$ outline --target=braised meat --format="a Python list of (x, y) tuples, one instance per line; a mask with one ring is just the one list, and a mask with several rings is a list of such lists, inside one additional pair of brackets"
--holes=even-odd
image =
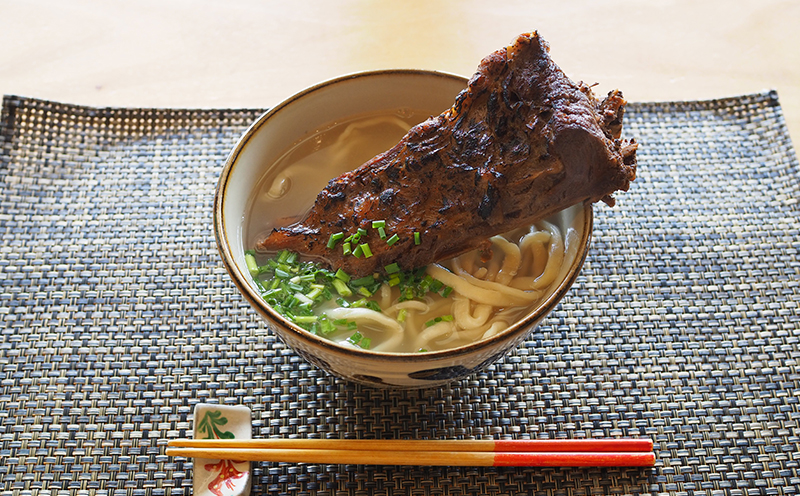
[[(617, 90), (599, 102), (585, 83), (574, 84), (549, 57), (549, 45), (535, 32), (521, 35), (512, 45), (488, 55), (450, 109), (410, 129), (398, 144), (352, 171), (331, 180), (306, 216), (295, 224), (275, 229), (257, 247), (264, 252), (287, 249), (316, 257), (357, 277), (381, 271), (393, 263), (403, 269), (417, 268), (484, 245), (489, 237), (529, 224), (582, 201), (595, 202), (601, 200), (613, 206), (612, 192), (628, 189), (636, 171), (636, 142), (620, 140), (625, 101)], [(367, 244), (369, 253), (345, 254), (343, 239), (329, 249), (330, 236), (340, 232), (349, 237), (360, 228), (366, 231), (357, 244)], [(384, 220), (383, 234), (371, 226), (374, 220)]]

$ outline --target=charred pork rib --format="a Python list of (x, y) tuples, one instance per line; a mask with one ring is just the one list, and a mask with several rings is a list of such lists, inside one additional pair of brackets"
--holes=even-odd
[[(602, 200), (613, 206), (612, 192), (628, 189), (636, 171), (636, 143), (620, 140), (625, 101), (617, 90), (598, 102), (587, 85), (574, 83), (550, 60), (548, 45), (536, 32), (519, 36), (513, 44), (486, 57), (450, 109), (410, 129), (398, 144), (352, 171), (334, 179), (319, 194), (311, 211), (298, 223), (276, 229), (257, 246), (262, 251), (287, 249), (326, 260), (334, 269), (341, 268), (355, 277), (381, 271), (393, 262), (403, 269), (420, 267), (483, 245), (489, 237), (533, 222), (582, 201), (594, 202)], [(342, 243), (328, 249), (329, 236), (336, 233), (354, 234), (360, 226), (368, 231), (359, 243), (368, 243), (372, 256), (343, 255)], [(372, 220), (384, 220), (387, 236), (397, 235), (397, 241), (390, 246), (371, 225)]]

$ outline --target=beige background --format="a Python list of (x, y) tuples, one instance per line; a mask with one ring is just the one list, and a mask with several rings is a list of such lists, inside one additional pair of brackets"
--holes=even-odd
[(509, 43), (518, 33), (538, 29), (550, 43), (552, 57), (573, 79), (599, 83), (600, 93), (619, 86), (630, 101), (716, 98), (777, 88), (793, 138), (800, 136), (800, 1), (706, 1), (698, 0), (600, 1), (407, 0), (399, 1), (349, 0), (336, 1), (174, 0), (75, 0), (0, 0), (0, 92), (88, 105), (150, 107), (266, 107), (313, 83), (353, 71), (395, 67), (436, 69), (470, 76), (483, 56)]

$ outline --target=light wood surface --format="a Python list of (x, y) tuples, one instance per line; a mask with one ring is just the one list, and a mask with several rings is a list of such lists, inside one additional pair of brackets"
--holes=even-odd
[(267, 107), (318, 81), (356, 71), (395, 67), (436, 69), (470, 76), (483, 56), (509, 43), (518, 33), (537, 29), (550, 42), (553, 59), (574, 79), (598, 84), (598, 93), (619, 87), (630, 101), (706, 99), (777, 89), (794, 140), (800, 132), (800, 1), (702, 1), (698, 0), (602, 1), (405, 0), (401, 1), (342, 0), (338, 1), (176, 0), (107, 1), (65, 0), (0, 0), (0, 92), (87, 105), (147, 107)]

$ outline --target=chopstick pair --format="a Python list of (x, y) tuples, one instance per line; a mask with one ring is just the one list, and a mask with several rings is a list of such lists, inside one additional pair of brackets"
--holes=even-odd
[(227, 460), (327, 464), (355, 464), (431, 466), (584, 467), (646, 467), (654, 465), (653, 441), (649, 439), (620, 438), (616, 439), (500, 440), (356, 440), (316, 439), (259, 439), (251, 440), (183, 439), (170, 441), (166, 452), (168, 456)]

